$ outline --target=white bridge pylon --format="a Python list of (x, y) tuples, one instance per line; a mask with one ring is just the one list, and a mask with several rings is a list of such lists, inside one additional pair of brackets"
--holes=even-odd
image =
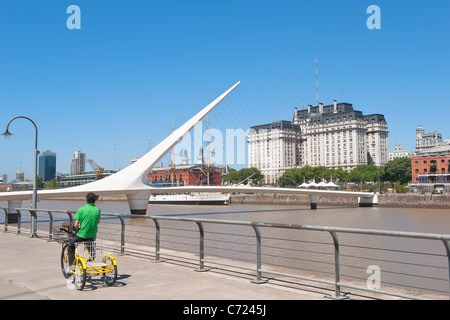
[[(129, 203), (131, 214), (145, 214), (147, 209), (152, 188), (147, 182), (147, 174), (152, 167), (170, 150), (198, 123), (209, 113), (231, 92), (241, 83), (239, 81), (194, 116), (155, 147), (137, 161), (124, 169), (112, 175), (96, 181), (83, 185), (68, 188), (52, 190), (41, 190), (37, 192), (40, 199), (54, 198), (72, 196), (84, 196), (89, 192), (93, 192), (101, 196), (119, 194), (125, 194)], [(8, 207), (19, 208), (23, 200), (31, 199), (32, 195), (32, 191), (0, 192), (0, 201), (8, 201)]]
[[(361, 206), (370, 206), (376, 202), (376, 195), (372, 193), (319, 190), (293, 189), (287, 188), (265, 188), (232, 186), (234, 187), (188, 187), (153, 188), (148, 184), (147, 175), (150, 169), (156, 164), (198, 123), (209, 113), (230, 93), (241, 83), (239, 81), (212, 102), (137, 161), (124, 169), (108, 177), (83, 185), (68, 188), (52, 190), (38, 190), (39, 199), (44, 199), (75, 196), (84, 196), (89, 192), (93, 192), (100, 196), (113, 195), (126, 195), (129, 205), (131, 214), (146, 214), (151, 193), (173, 193), (196, 192), (234, 192), (257, 193), (277, 193), (302, 194), (310, 196), (311, 208), (316, 209), (316, 197), (322, 195), (358, 197)], [(20, 208), (23, 200), (31, 199), (32, 191), (16, 191), (0, 193), (0, 201), (8, 201), (8, 208)]]

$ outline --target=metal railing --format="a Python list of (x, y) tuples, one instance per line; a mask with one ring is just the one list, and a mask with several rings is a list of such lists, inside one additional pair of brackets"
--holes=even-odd
[[(425, 299), (422, 294), (414, 295), (396, 290), (387, 290), (365, 286), (341, 280), (343, 266), (341, 262), (342, 257), (349, 259), (355, 258), (350, 254), (341, 253), (341, 248), (358, 247), (359, 243), (352, 240), (349, 244), (340, 244), (340, 237), (344, 234), (385, 237), (403, 238), (409, 242), (419, 239), (429, 240), (442, 244), (441, 248), (443, 253), (430, 253), (411, 251), (410, 244), (406, 245), (408, 250), (402, 249), (401, 251), (410, 254), (427, 254), (432, 257), (436, 256), (446, 259), (446, 266), (416, 264), (408, 261), (402, 263), (419, 268), (437, 268), (441, 271), (446, 271), (446, 276), (438, 279), (433, 275), (418, 275), (412, 274), (411, 276), (431, 281), (438, 280), (447, 282), (447, 290), (441, 291), (450, 298), (450, 234), (439, 234), (365, 229), (276, 223), (189, 218), (183, 217), (153, 216), (139, 216), (123, 214), (102, 213), (102, 221), (105, 217), (120, 221), (120, 226), (114, 227), (113, 233), (120, 233), (120, 238), (118, 246), (121, 255), (128, 249), (136, 251), (149, 252), (154, 253), (154, 262), (160, 262), (162, 255), (197, 261), (198, 265), (197, 271), (208, 271), (209, 269), (205, 267), (205, 263), (249, 270), (255, 273), (254, 283), (264, 283), (268, 281), (263, 279), (263, 275), (275, 275), (320, 283), (333, 286), (334, 295), (331, 296), (337, 299), (344, 298), (341, 288), (347, 288), (371, 292), (384, 295), (396, 296), (411, 299)], [(331, 278), (305, 275), (302, 267), (297, 267), (294, 272), (270, 268), (263, 268), (263, 239), (294, 241), (290, 239), (283, 239), (279, 236), (273, 237), (263, 237), (261, 229), (274, 229), (324, 233), (329, 235), (330, 243), (332, 250), (325, 256), (330, 260), (333, 269)], [(242, 243), (233, 242), (233, 246), (248, 245), (253, 241), (253, 253), (243, 251), (244, 256), (250, 255), (254, 256), (249, 263), (239, 264), (233, 259), (224, 261), (220, 259), (205, 258), (206, 241), (220, 241), (205, 238), (205, 224), (224, 226), (238, 226), (253, 229), (253, 235), (233, 234), (247, 239)], [(162, 228), (161, 221), (170, 222), (196, 224), (198, 231), (198, 236), (188, 237), (183, 238), (183, 244), (190, 239), (192, 243), (198, 241), (198, 245), (192, 244), (197, 248), (192, 255), (181, 254), (177, 251), (171, 250), (162, 251), (161, 246)], [(40, 233), (48, 235), (49, 240), (53, 239), (54, 214), (67, 216), (72, 229), (74, 212), (64, 210), (15, 208), (0, 208), (5, 213), (4, 228), (5, 232), (12, 229), (8, 222), (8, 213), (17, 213), (17, 224), (16, 228), (18, 234), (25, 230), (22, 225), (22, 213), (27, 212), (36, 219), (38, 213), (48, 215), (48, 233)], [(134, 227), (126, 223), (137, 219), (143, 219), (154, 222), (153, 244), (154, 250), (126, 245), (126, 229)], [(195, 230), (186, 228), (180, 229), (176, 227), (174, 233), (180, 233), (185, 231), (194, 232)], [(367, 247), (361, 246), (364, 251), (371, 250), (383, 250), (374, 246)], [(29, 229), (30, 237), (38, 236), (39, 231)], [(285, 247), (273, 247), (271, 251), (279, 251)], [(392, 250), (394, 257), (398, 254), (400, 250)], [(305, 251), (310, 255), (317, 253), (313, 251)], [(289, 259), (294, 254), (288, 253)], [(212, 233), (220, 234), (219, 230)], [(304, 242), (310, 244), (313, 240)], [(346, 265), (350, 269), (353, 265)], [(148, 242), (145, 246), (151, 246)], [(303, 240), (294, 240), (298, 242)]]

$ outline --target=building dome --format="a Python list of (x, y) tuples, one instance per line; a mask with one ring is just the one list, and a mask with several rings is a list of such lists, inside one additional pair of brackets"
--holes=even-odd
[(425, 130), (422, 125), (419, 125), (416, 130), (416, 132), (425, 132)]

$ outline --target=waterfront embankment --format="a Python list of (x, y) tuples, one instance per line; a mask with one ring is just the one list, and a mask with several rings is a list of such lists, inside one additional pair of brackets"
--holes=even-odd
[[(450, 209), (450, 194), (435, 194), (427, 193), (423, 194), (413, 193), (407, 193), (403, 194), (382, 194), (378, 195), (378, 207), (405, 208), (423, 208)], [(234, 194), (230, 196), (230, 204), (257, 204), (280, 205), (301, 205), (310, 206), (310, 200), (308, 196), (302, 195), (295, 195), (275, 194)], [(354, 197), (334, 196), (317, 196), (317, 201), (318, 205), (333, 206), (359, 206), (357, 201)], [(126, 195), (113, 195), (109, 196), (102, 196), (99, 200), (106, 201), (126, 201)], [(85, 201), (84, 197), (59, 197), (52, 200), (74, 200)]]
[[(434, 194), (428, 193), (424, 194), (410, 193), (405, 194), (384, 194), (378, 195), (378, 206), (381, 207), (406, 208), (425, 208), (448, 209), (450, 208), (450, 195), (444, 194)], [(236, 204), (253, 204), (294, 205), (309, 205), (310, 201), (308, 196), (300, 195), (272, 194), (237, 194), (231, 196), (231, 203)], [(358, 206), (357, 202), (354, 198), (337, 196), (317, 196), (317, 201), (318, 205), (335, 206)]]
[(319, 294), (311, 291), (286, 289), (267, 284), (254, 284), (248, 281), (218, 272), (196, 272), (174, 260), (167, 260), (160, 263), (152, 263), (144, 257), (131, 254), (122, 255), (114, 254), (120, 270), (116, 284), (110, 287), (104, 285), (101, 276), (89, 276), (87, 284), (83, 291), (75, 290), (74, 285), (63, 277), (59, 261), (61, 253), (61, 245), (56, 242), (46, 241), (40, 238), (31, 238), (7, 232), (0, 232), (0, 252), (2, 252), (2, 262), (0, 266), (0, 300), (157, 300), (172, 300), (205, 300), (209, 299), (222, 300), (260, 300), (265, 301), (278, 300), (323, 300), (323, 296), (331, 292), (325, 290)]

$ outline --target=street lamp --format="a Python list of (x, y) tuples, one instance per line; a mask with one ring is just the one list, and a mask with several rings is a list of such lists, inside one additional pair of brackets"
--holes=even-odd
[[(35, 139), (34, 162), (34, 180), (33, 184), (32, 205), (32, 209), (37, 209), (37, 162), (39, 151), (37, 150), (38, 136), (38, 130), (36, 124), (30, 118), (23, 116), (13, 117), (7, 124), (6, 131), (2, 135), (5, 139), (9, 139), (13, 134), (9, 132), (9, 126), (12, 121), (19, 118), (23, 118), (28, 120), (34, 125), (35, 129)], [(36, 214), (35, 211), (32, 215), (31, 220), (32, 225), (31, 226), (31, 236), (34, 237), (36, 232)]]
[(6, 140), (10, 140), (9, 139), (13, 134), (8, 131), (8, 128), (5, 133), (2, 134)]

